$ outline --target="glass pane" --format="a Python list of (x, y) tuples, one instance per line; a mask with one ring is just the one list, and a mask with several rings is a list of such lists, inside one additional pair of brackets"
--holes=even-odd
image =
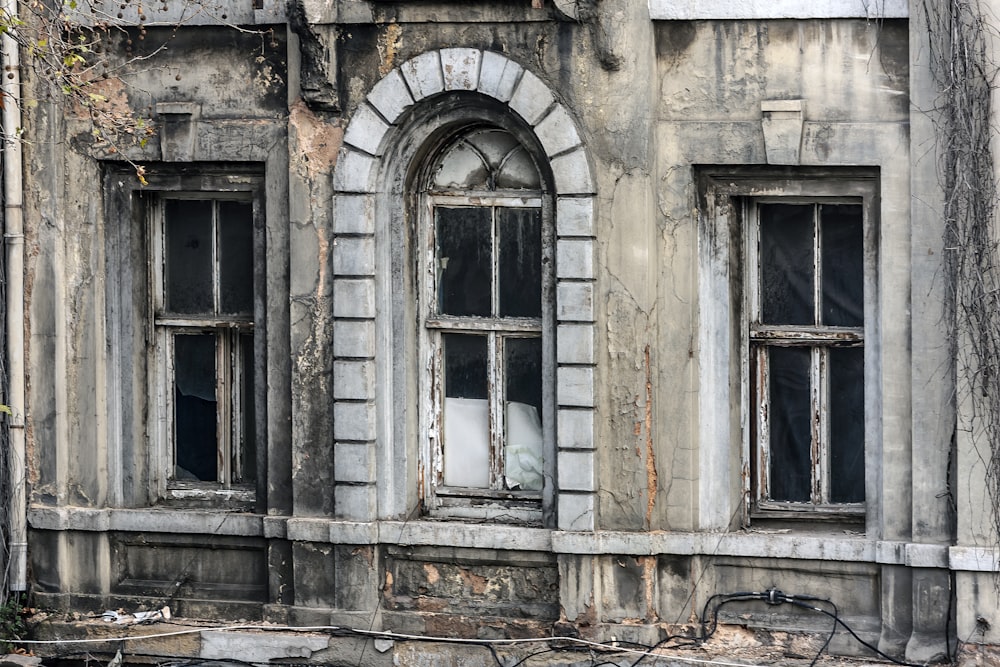
[(181, 480), (217, 481), (217, 447), (216, 350), (216, 336), (212, 334), (179, 334), (174, 336), (174, 410), (175, 466), (174, 479)]
[(842, 204), (838, 205), (822, 205), (821, 210), (821, 227), (822, 315), (824, 324), (836, 326), (863, 326), (863, 280), (864, 276), (863, 253), (863, 218), (861, 205)]
[(835, 503), (850, 503), (865, 501), (864, 410), (864, 348), (830, 348), (829, 353), (830, 393), (830, 467), (831, 501)]
[(479, 488), (490, 488), (490, 434), (488, 394), (488, 356), (487, 337), (480, 335), (444, 334), (442, 338), (444, 361), (443, 451), (444, 463), (444, 481), (445, 485)]
[(492, 313), (491, 306), (492, 227), (491, 210), (487, 208), (440, 208), (435, 208), (436, 220), (437, 265), (439, 280), (439, 303), (441, 314), (465, 316), (488, 316)]
[(543, 475), (542, 460), (543, 456), (541, 410), (542, 405), (542, 347), (540, 338), (505, 338), (504, 343), (504, 362), (506, 385), (504, 456), (507, 488), (538, 491), (542, 489)]
[(433, 186), (438, 189), (472, 189), (485, 190), (489, 189), (489, 170), (481, 155), (472, 147), (463, 141), (459, 141), (446, 151), (433, 175)]
[(252, 316), (253, 308), (253, 217), (252, 204), (248, 202), (220, 201), (219, 205), (220, 269), (220, 313)]
[(760, 220), (759, 259), (761, 312), (762, 322), (769, 324), (814, 324), (814, 255), (813, 248), (814, 230), (813, 205), (761, 204), (759, 210)]
[(171, 200), (165, 201), (165, 307), (167, 312), (186, 314), (212, 314), (214, 310), (213, 283), (213, 245), (212, 202), (204, 200)]
[(811, 429), (812, 417), (810, 383), (810, 349), (803, 347), (772, 347), (767, 348), (768, 357), (770, 448), (770, 499), (778, 501), (807, 502), (811, 500)]
[(541, 209), (498, 208), (498, 284), (500, 316), (541, 317)]
[(238, 438), (234, 438), (234, 442), (232, 466), (234, 483), (249, 483), (256, 479), (256, 450), (255, 446), (256, 436), (255, 422), (254, 347), (252, 334), (241, 334), (239, 338), (239, 385), (234, 389), (238, 392), (239, 402), (239, 420), (241, 428)]
[(506, 156), (496, 177), (496, 188), (501, 189), (524, 189), (541, 190), (540, 177), (536, 166), (526, 150), (519, 145)]

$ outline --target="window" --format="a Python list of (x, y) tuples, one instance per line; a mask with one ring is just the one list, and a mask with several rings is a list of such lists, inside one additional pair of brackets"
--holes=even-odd
[(417, 261), (422, 279), (420, 325), (429, 373), (423, 392), (430, 416), (423, 430), (427, 435), (425, 470), (430, 470), (424, 505), (430, 508), (459, 507), (502, 501), (506, 508), (522, 506), (529, 514), (540, 507), (543, 484), (543, 402), (550, 391), (543, 362), (546, 295), (549, 289), (548, 230), (538, 169), (522, 145), (508, 132), (490, 127), (469, 131), (447, 144), (430, 168), (424, 193), (423, 254)]
[(752, 404), (751, 442), (756, 510), (832, 510), (842, 514), (863, 513), (865, 496), (865, 208), (860, 199), (795, 200), (791, 199), (755, 199), (745, 201), (748, 221), (748, 324), (750, 393)]
[(877, 495), (883, 412), (878, 277), (879, 246), (879, 171), (871, 168), (774, 167), (697, 167), (699, 192), (699, 394), (702, 526), (723, 531), (758, 521), (786, 522), (827, 521), (848, 525), (865, 521), (870, 500)]
[(227, 489), (234, 496), (252, 500), (256, 471), (256, 438), (254, 326), (255, 283), (254, 200), (245, 194), (164, 193), (153, 206), (152, 240), (154, 261), (152, 298), (158, 372), (154, 399), (159, 410), (167, 497), (183, 497), (199, 490)]

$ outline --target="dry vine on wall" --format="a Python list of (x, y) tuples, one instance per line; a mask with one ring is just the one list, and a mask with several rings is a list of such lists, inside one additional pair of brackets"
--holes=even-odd
[(992, 125), (991, 97), (999, 69), (991, 56), (997, 30), (987, 23), (977, 0), (934, 0), (923, 3), (930, 29), (931, 64), (940, 95), (934, 113), (938, 146), (939, 172), (944, 195), (945, 244), (953, 300), (950, 321), (953, 330), (950, 338), (957, 367), (959, 405), (973, 446), (985, 468), (986, 487), (990, 510), (992, 541), (1000, 541), (1000, 253), (997, 229), (997, 188), (990, 137), (997, 131)]

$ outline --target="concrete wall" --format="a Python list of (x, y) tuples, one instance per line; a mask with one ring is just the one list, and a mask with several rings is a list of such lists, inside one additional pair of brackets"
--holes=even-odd
[[(963, 594), (954, 598), (959, 640), (998, 643), (975, 619), (991, 608), (996, 557), (982, 535), (956, 531), (947, 492), (964, 507), (981, 508), (981, 490), (947, 488), (954, 419), (948, 349), (939, 332), (946, 295), (938, 278), (943, 230), (935, 212), (934, 134), (922, 113), (936, 96), (922, 56), (922, 19), (897, 7), (892, 17), (874, 21), (841, 8), (820, 17), (667, 16), (661, 3), (608, 0), (585, 7), (340, 1), (294, 4), (260, 35), (216, 25), (150, 29), (140, 49), (170, 43), (108, 84), (131, 108), (153, 111), (163, 137), (126, 154), (148, 168), (149, 187), (134, 183), (127, 164), (91, 139), (87, 119), (53, 100), (29, 113), (28, 190), (30, 556), (38, 604), (70, 612), (169, 605), (181, 616), (382, 629), (417, 634), (475, 637), (543, 636), (557, 626), (601, 641), (614, 637), (654, 644), (665, 629), (695, 618), (711, 595), (770, 588), (831, 598), (860, 635), (895, 656), (924, 661), (954, 648), (956, 625), (948, 616), (951, 577)], [(554, 217), (549, 481), (539, 517), (527, 524), (507, 521), (499, 510), (469, 521), (423, 516), (418, 389), (409, 230), (410, 176), (437, 131), (465, 118), (510, 124), (538, 152)], [(871, 297), (867, 381), (866, 507), (862, 521), (748, 520), (741, 347), (733, 336), (730, 304), (740, 298), (727, 262), (738, 263), (738, 243), (719, 265), (699, 179), (757, 173), (870, 178), (877, 187), (877, 294)], [(212, 174), (201, 185), (259, 177), (265, 194), (266, 294), (263, 305), (264, 458), (254, 504), (164, 502), (152, 471), (149, 330), (144, 322), (143, 232), (129, 220), (136, 196), (193, 187), (199, 173)], [(757, 602), (735, 607), (744, 625), (825, 633), (829, 620)], [(850, 654), (864, 650), (841, 632), (831, 649)], [(769, 134), (779, 116), (794, 130)], [(418, 660), (397, 645), (398, 660)]]

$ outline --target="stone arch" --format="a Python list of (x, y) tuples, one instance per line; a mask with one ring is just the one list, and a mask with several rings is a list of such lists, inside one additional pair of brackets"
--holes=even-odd
[(487, 97), (517, 115), (533, 133), (551, 168), (555, 205), (555, 296), (556, 508), (560, 530), (593, 530), (595, 519), (595, 275), (594, 264), (595, 240), (594, 182), (586, 149), (572, 116), (540, 78), (500, 53), (467, 48), (448, 48), (422, 53), (389, 72), (373, 88), (349, 121), (333, 176), (334, 389), (335, 451), (335, 512), (341, 518), (363, 521), (404, 516), (411, 508), (403, 485), (413, 486), (404, 445), (394, 441), (392, 390), (399, 379), (386, 358), (393, 355), (391, 308), (379, 307), (390, 280), (391, 257), (379, 250), (392, 203), (385, 200), (384, 160), (400, 137), (399, 127), (420, 107), (442, 94), (465, 91)]

